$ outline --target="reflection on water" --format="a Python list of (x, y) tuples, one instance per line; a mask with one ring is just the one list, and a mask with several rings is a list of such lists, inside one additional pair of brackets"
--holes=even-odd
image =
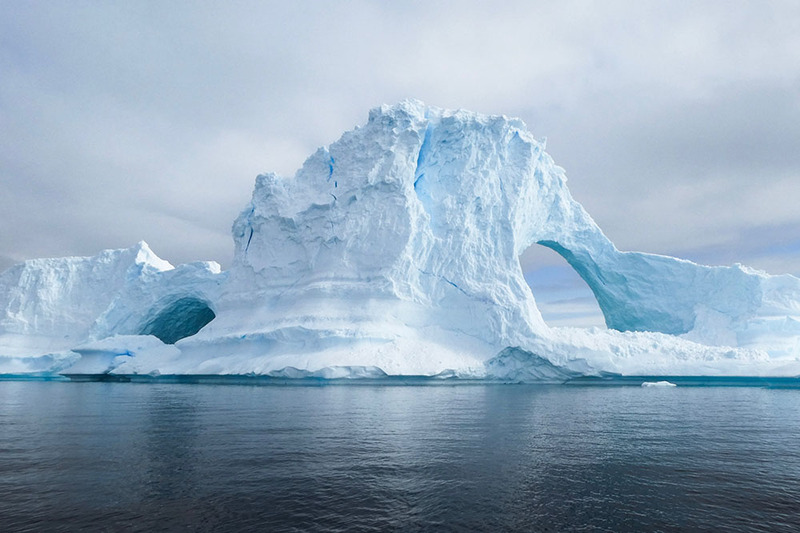
[(184, 528), (191, 530), (467, 530), (556, 531), (789, 530), (800, 522), (800, 391), (747, 388), (688, 388), (664, 389), (489, 385), (426, 387), (395, 386), (265, 387), (213, 385), (0, 382), (0, 531), (71, 531), (79, 528), (144, 531)]

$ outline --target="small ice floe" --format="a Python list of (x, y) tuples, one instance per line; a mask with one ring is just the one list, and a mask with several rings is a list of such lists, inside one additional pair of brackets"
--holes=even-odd
[(660, 381), (656, 382), (643, 382), (641, 386), (644, 387), (676, 387), (676, 384), (672, 383), (668, 381)]

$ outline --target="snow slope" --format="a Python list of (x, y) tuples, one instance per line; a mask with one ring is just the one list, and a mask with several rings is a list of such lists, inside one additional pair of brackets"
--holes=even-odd
[[(174, 270), (152, 258), (105, 269), (103, 299), (88, 292), (92, 305), (73, 316), (73, 301), (38, 291), (42, 284), (60, 292), (70, 278), (59, 271), (32, 285), (7, 273), (0, 277), (0, 303), (11, 301), (10, 286), (33, 302), (22, 315), (28, 329), (0, 322), (0, 353), (32, 355), (33, 337), (42, 336), (49, 351), (76, 348), (70, 357), (83, 357), (83, 372), (241, 374), (330, 377), (400, 375), (452, 376), (557, 381), (576, 375), (606, 371), (627, 374), (800, 375), (800, 280), (791, 276), (771, 276), (742, 267), (707, 267), (668, 257), (618, 251), (568, 191), (564, 174), (520, 120), (428, 107), (414, 100), (372, 110), (368, 122), (312, 155), (292, 179), (270, 174), (258, 176), (251, 202), (234, 223), (235, 261), (223, 275), (210, 266), (186, 265)], [(546, 327), (519, 266), (519, 254), (537, 242), (559, 252), (592, 288), (611, 330)], [(148, 332), (173, 345), (137, 339)], [(214, 319), (195, 334), (184, 335), (209, 317)], [(18, 345), (2, 340), (14, 334)], [(102, 255), (87, 262), (108, 262)]]

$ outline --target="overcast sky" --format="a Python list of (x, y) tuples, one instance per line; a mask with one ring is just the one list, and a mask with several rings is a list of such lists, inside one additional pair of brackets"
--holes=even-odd
[[(26, 258), (92, 254), (146, 240), (157, 254), (174, 263), (213, 258), (226, 266), (232, 257), (231, 222), (248, 201), (256, 174), (271, 170), (290, 175), (316, 147), (334, 142), (342, 132), (366, 121), (369, 108), (413, 96), (435, 106), (522, 117), (536, 137), (548, 137), (548, 151), (567, 172), (570, 189), (619, 248), (674, 255), (709, 264), (743, 263), (777, 273), (800, 271), (800, 2), (567, 2), (178, 2), (0, 1), (0, 270)], [(543, 285), (568, 287), (550, 302), (569, 313), (586, 301), (559, 257), (546, 250), (524, 255), (527, 276)]]

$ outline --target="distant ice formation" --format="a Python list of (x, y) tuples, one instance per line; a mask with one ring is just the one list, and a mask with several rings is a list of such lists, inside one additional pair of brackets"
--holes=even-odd
[[(565, 175), (519, 119), (426, 107), (415, 100), (371, 110), (368, 122), (313, 154), (292, 179), (270, 174), (258, 176), (252, 200), (232, 225), (236, 259), (225, 273), (214, 263), (195, 263), (174, 268), (154, 255), (144, 243), (126, 250), (106, 251), (94, 257), (26, 261), (0, 275), (0, 373), (44, 372), (142, 374), (251, 374), (284, 377), (374, 377), (402, 375), (558, 382), (577, 376), (608, 372), (626, 375), (800, 375), (800, 279), (789, 275), (773, 276), (743, 267), (708, 267), (669, 257), (617, 250), (567, 189)], [(592, 289), (610, 329), (549, 328), (543, 321), (519, 264), (520, 253), (538, 243), (561, 254)]]

